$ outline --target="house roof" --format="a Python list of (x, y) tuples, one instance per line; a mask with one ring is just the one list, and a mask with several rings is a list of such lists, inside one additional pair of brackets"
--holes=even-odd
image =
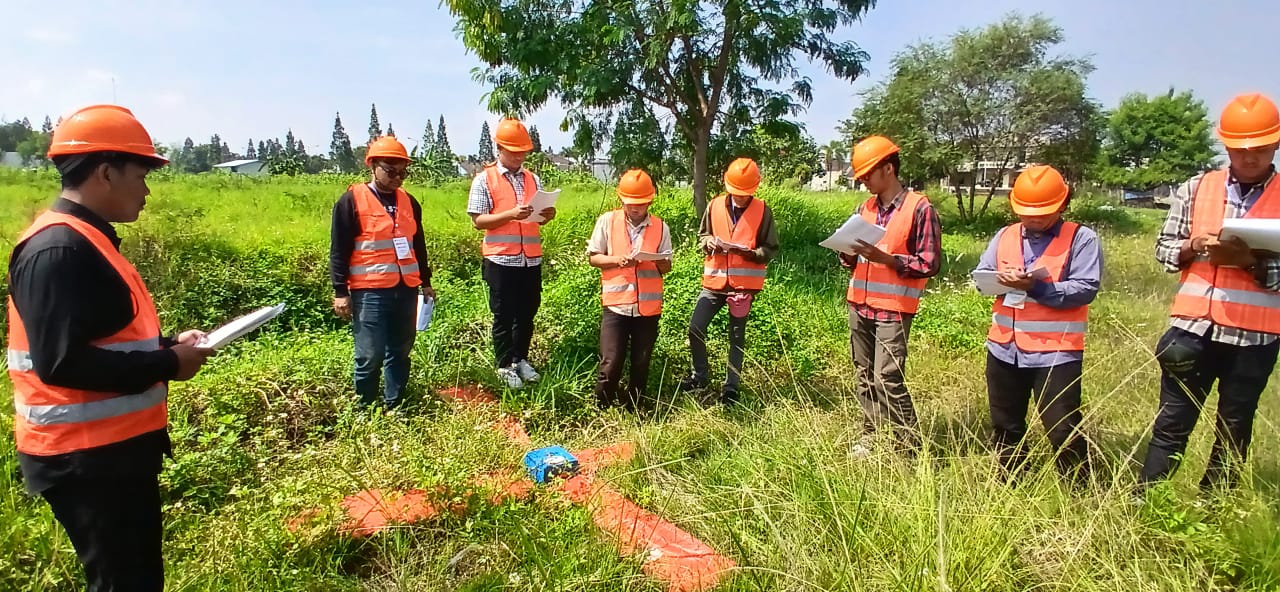
[(260, 163), (262, 160), (254, 159), (241, 159), (239, 160), (235, 160), (213, 165), (214, 168), (231, 168), (249, 164)]

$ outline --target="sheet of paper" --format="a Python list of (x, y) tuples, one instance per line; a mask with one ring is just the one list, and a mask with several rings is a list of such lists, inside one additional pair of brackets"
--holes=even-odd
[(416, 331), (426, 331), (430, 324), (433, 315), (435, 303), (433, 298), (419, 294), (418, 298), (418, 302), (416, 320)]
[(818, 242), (820, 246), (842, 253), (850, 255), (854, 254), (853, 248), (861, 241), (871, 245), (876, 245), (883, 239), (886, 229), (881, 226), (868, 222), (859, 214), (854, 214), (825, 240)]
[(204, 339), (199, 343), (199, 347), (214, 349), (219, 349), (231, 342), (263, 325), (281, 313), (285, 307), (284, 303), (262, 308), (240, 317), (208, 333)]
[(713, 237), (715, 246), (723, 250), (751, 250), (750, 248), (744, 245), (729, 242), (721, 240), (719, 237)]
[(640, 251), (633, 254), (632, 258), (638, 261), (649, 261), (670, 260), (672, 257), (672, 253), (653, 253)]
[(538, 190), (529, 202), (534, 212), (526, 219), (527, 222), (540, 223), (546, 219), (540, 214), (543, 209), (554, 207), (560, 194), (560, 188), (550, 192)]
[(971, 273), (972, 279), (978, 290), (983, 296), (997, 296), (1016, 291), (1016, 289), (1000, 284), (997, 278), (998, 272), (990, 270), (976, 270)]
[(1224, 220), (1220, 237), (1223, 241), (1233, 238), (1240, 238), (1252, 249), (1256, 249), (1280, 252), (1280, 219), (1270, 218), (1230, 218)]

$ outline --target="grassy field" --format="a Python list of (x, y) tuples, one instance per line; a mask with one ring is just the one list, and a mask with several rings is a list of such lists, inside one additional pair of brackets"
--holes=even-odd
[[(1210, 423), (1201, 421), (1182, 473), (1141, 508), (1126, 501), (1155, 409), (1158, 372), (1151, 350), (1163, 328), (1175, 278), (1160, 271), (1150, 255), (1161, 214), (1080, 200), (1070, 215), (1101, 230), (1106, 259), (1103, 291), (1093, 309), (1084, 379), (1087, 433), (1101, 451), (1098, 486), (1081, 492), (1064, 488), (1048, 464), (1014, 489), (997, 480), (986, 438), (988, 427), (982, 367), (990, 304), (964, 281), (999, 220), (961, 229), (944, 200), (946, 261), (915, 322), (908, 376), (927, 438), (923, 460), (910, 462), (892, 455), (853, 461), (847, 453), (860, 425), (848, 353), (843, 271), (817, 242), (845, 217), (860, 196), (764, 190), (780, 224), (782, 251), (751, 316), (742, 408), (704, 408), (673, 390), (688, 365), (684, 331), (697, 289), (701, 260), (691, 247), (694, 226), (687, 192), (662, 193), (655, 209), (673, 228), (677, 258), (669, 278), (652, 388), (662, 398), (658, 412), (642, 418), (595, 408), (590, 392), (599, 330), (598, 273), (587, 265), (583, 246), (595, 217), (615, 203), (608, 188), (584, 184), (565, 187), (559, 218), (543, 233), (548, 262), (533, 362), (545, 372), (536, 388), (502, 394), (501, 409), (521, 419), (536, 444), (584, 448), (628, 440), (637, 443), (636, 458), (603, 474), (637, 503), (678, 524), (737, 562), (738, 569), (722, 590), (1082, 590), (1280, 590), (1280, 407), (1274, 383), (1263, 396), (1246, 484), (1227, 498), (1203, 498), (1194, 489), (1211, 443)], [(204, 176), (157, 179), (143, 219), (122, 229), (124, 249), (153, 288), (166, 329), (209, 328), (251, 308), (282, 301), (290, 307), (277, 324), (215, 358), (196, 380), (172, 387), (171, 412), (177, 459), (162, 474), (166, 503), (166, 558), (170, 590), (663, 590), (641, 573), (641, 557), (621, 557), (584, 510), (545, 493), (355, 540), (334, 533), (332, 520), (295, 533), (283, 525), (308, 508), (334, 509), (342, 497), (366, 487), (459, 487), (476, 474), (515, 467), (524, 451), (486, 427), (494, 414), (442, 404), (431, 394), (440, 388), (478, 383), (493, 387), (485, 289), (479, 277), (478, 234), (465, 218), (465, 182), (438, 188), (408, 187), (422, 202), (440, 307), (414, 350), (413, 406), (405, 418), (370, 417), (351, 409), (351, 334), (329, 311), (327, 257), (329, 209), (347, 181), (336, 177), (261, 180)], [(74, 590), (78, 569), (71, 546), (43, 502), (22, 493), (7, 412), (0, 415), (0, 590)], [(57, 189), (51, 176), (0, 171), (0, 255)], [(724, 316), (713, 325), (711, 344), (723, 376)], [(466, 548), (470, 559), (450, 567), (449, 560)], [(0, 395), (6, 409), (12, 394), (5, 380)]]

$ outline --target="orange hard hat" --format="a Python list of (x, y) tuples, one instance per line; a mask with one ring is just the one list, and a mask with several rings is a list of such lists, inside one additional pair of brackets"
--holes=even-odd
[(735, 195), (748, 196), (754, 195), (761, 182), (761, 173), (757, 163), (748, 158), (738, 158), (731, 163), (724, 174), (723, 180), (728, 193)]
[(617, 193), (624, 205), (641, 205), (651, 203), (656, 195), (656, 189), (650, 176), (641, 169), (630, 169), (621, 176), (617, 189)]
[(381, 136), (369, 144), (366, 155), (365, 162), (367, 166), (371, 166), (372, 161), (377, 158), (400, 160), (408, 162), (410, 159), (406, 149), (402, 143), (392, 136)]
[(150, 135), (129, 109), (121, 106), (104, 104), (85, 107), (68, 116), (55, 128), (47, 154), (49, 158), (61, 156), (103, 152), (118, 152), (132, 154), (153, 160), (162, 165), (169, 161), (157, 152)]
[(1250, 93), (1237, 96), (1223, 109), (1218, 126), (1217, 132), (1224, 145), (1229, 148), (1246, 149), (1272, 145), (1280, 142), (1280, 112), (1274, 102), (1260, 93)]
[(1017, 178), (1010, 193), (1011, 208), (1016, 215), (1035, 216), (1052, 214), (1060, 210), (1069, 194), (1070, 190), (1061, 174), (1051, 166), (1039, 165), (1026, 168)]
[(497, 145), (509, 151), (516, 152), (529, 152), (533, 150), (532, 140), (526, 127), (518, 120), (507, 117), (499, 122), (494, 138)]
[(878, 164), (889, 156), (899, 152), (899, 147), (885, 136), (874, 135), (866, 138), (855, 144), (851, 152), (851, 163), (855, 180), (863, 178)]

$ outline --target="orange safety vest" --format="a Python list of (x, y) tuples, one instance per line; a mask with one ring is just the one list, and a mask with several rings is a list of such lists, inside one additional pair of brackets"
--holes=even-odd
[[(539, 224), (532, 222), (513, 220), (495, 228), (486, 230), (482, 246), (482, 254), (487, 257), (492, 256), (509, 256), (523, 253), (527, 257), (541, 257), (542, 251)], [(496, 166), (491, 164), (485, 167), (484, 171), (486, 184), (493, 204), (491, 213), (509, 210), (517, 206), (517, 200), (513, 185), (498, 170)], [(529, 203), (538, 190), (532, 172), (523, 169), (519, 172), (523, 175), (523, 198), (519, 203)]]
[[(655, 261), (643, 261), (626, 268), (616, 267), (602, 270), (602, 302), (604, 306), (619, 306), (638, 305), (640, 316), (656, 316), (661, 313), (663, 294), (663, 280)], [(633, 253), (634, 247), (629, 234), (624, 210), (616, 209), (611, 213), (609, 255)], [(656, 216), (650, 215), (648, 225), (641, 237), (640, 251), (656, 253), (660, 247), (663, 231), (662, 220)]]
[[(705, 256), (702, 283), (703, 287), (713, 290), (724, 290), (728, 288), (743, 290), (762, 290), (766, 276), (766, 264), (754, 262), (739, 254), (720, 252)], [(722, 195), (713, 199), (709, 205), (711, 229), (713, 235), (723, 241), (755, 249), (758, 234), (764, 214), (765, 205), (759, 198), (753, 198), (735, 225), (731, 221), (726, 203), (728, 197)]]
[[(993, 318), (987, 338), (992, 342), (1006, 344), (1012, 341), (1020, 351), (1035, 352), (1083, 351), (1088, 318), (1088, 305), (1064, 309), (1045, 306), (1028, 297), (1021, 310), (1004, 305), (1005, 295), (994, 300)], [(1079, 224), (1064, 221), (1058, 234), (1050, 243), (1036, 263), (1048, 270), (1050, 281), (1063, 281), (1071, 249)], [(1005, 228), (999, 239), (996, 252), (997, 270), (1012, 266), (1022, 268), (1024, 263), (1022, 224), (1016, 223)]]
[[(1240, 329), (1270, 333), (1280, 333), (1280, 294), (1259, 286), (1252, 273), (1238, 268), (1213, 266), (1205, 257), (1196, 257), (1181, 273), (1181, 284), (1173, 302), (1171, 316), (1198, 319), (1207, 318), (1216, 324)], [(1191, 235), (1220, 232), (1225, 214), (1227, 169), (1205, 172), (1193, 198), (1191, 225)], [(1280, 218), (1280, 182), (1273, 181), (1243, 218)]]
[[(17, 451), (36, 456), (51, 456), (104, 446), (167, 428), (167, 384), (160, 382), (139, 393), (123, 393), (82, 390), (44, 384), (35, 372), (23, 321), (10, 297), (8, 301), (8, 373), (14, 385), (15, 435)], [(128, 285), (133, 303), (134, 317), (128, 325), (113, 335), (90, 342), (92, 346), (115, 351), (151, 351), (160, 349), (160, 323), (150, 294), (136, 270), (101, 232), (85, 221), (70, 215), (49, 211), (39, 216), (18, 241), (20, 245), (43, 229), (57, 225), (68, 226), (88, 239)]]
[[(852, 271), (846, 294), (847, 302), (869, 306), (877, 309), (912, 314), (918, 311), (920, 298), (927, 283), (927, 278), (903, 278), (893, 269), (886, 265), (860, 260)], [(883, 239), (876, 246), (884, 252), (892, 254), (903, 254), (907, 252), (907, 245), (918, 205), (921, 201), (928, 202), (926, 196), (909, 191), (902, 203), (890, 216)], [(873, 205), (878, 198), (874, 196), (863, 205), (860, 213), (864, 220), (872, 224), (876, 224), (877, 212)]]
[[(396, 189), (396, 215), (393, 219), (373, 191), (365, 183), (349, 186), (353, 196), (356, 214), (360, 228), (349, 263), (348, 287), (353, 290), (397, 287), (403, 281), (407, 287), (413, 288), (421, 285), (419, 266), (412, 244), (413, 238), (419, 229), (413, 218), (412, 205), (407, 193), (402, 189)], [(398, 258), (395, 247), (395, 238), (403, 238), (408, 244), (408, 254), (403, 258)]]

